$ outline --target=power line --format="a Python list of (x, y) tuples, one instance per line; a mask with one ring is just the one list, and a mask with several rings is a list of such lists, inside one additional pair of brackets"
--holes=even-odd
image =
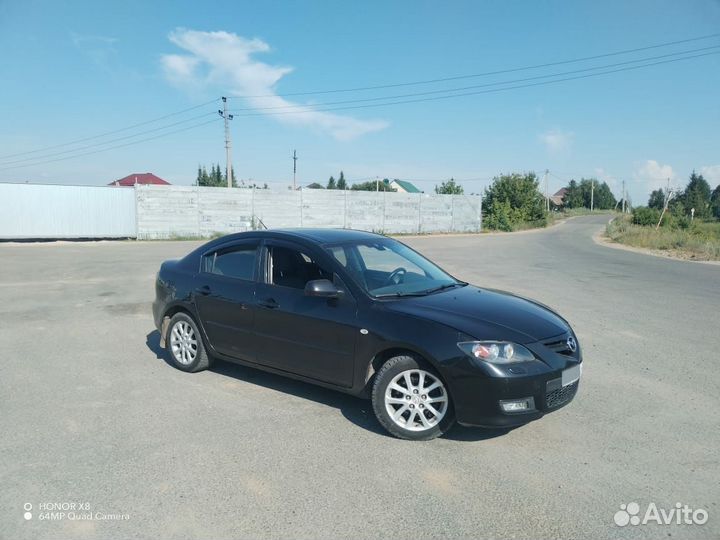
[(420, 92), (368, 98), (338, 101), (307, 105), (302, 104), (264, 107), (251, 107), (236, 109), (234, 111), (256, 111), (286, 109), (312, 108), (331, 105), (359, 103), (420, 96), (440, 94), (503, 85), (561, 76), (603, 69), (653, 60), (714, 49), (720, 49), (720, 45), (689, 50), (610, 64), (562, 72), (517, 79), (453, 88)]
[(123, 144), (101, 149), (74, 155), (26, 164), (0, 168), (0, 170), (7, 170), (26, 167), (61, 161), (94, 154), (138, 144), (149, 141), (154, 140), (174, 134), (197, 128), (211, 123), (218, 122), (219, 118), (215, 118), (212, 120), (196, 124), (151, 137)]
[(24, 158), (0, 163), (0, 167), (13, 164), (43, 159), (80, 151), (87, 149), (110, 144), (124, 140), (135, 138), (146, 134), (161, 131), (179, 125), (206, 117), (210, 114), (216, 113), (207, 113), (199, 115), (170, 124), (149, 130), (142, 131), (134, 134), (112, 139), (105, 141), (49, 154), (45, 154), (35, 157)]
[(667, 42), (636, 48), (590, 56), (520, 67), (473, 74), (462, 75), (409, 82), (350, 88), (314, 91), (298, 92), (279, 94), (249, 95), (236, 95), (227, 97), (234, 98), (253, 98), (276, 97), (285, 97), (363, 91), (429, 84), (502, 74), (567, 64), (626, 54), (708, 39), (719, 37), (720, 33), (715, 33), (697, 37)]
[[(665, 64), (712, 55), (720, 54), (720, 50), (685, 57), (666, 60), (635, 66), (631, 66), (595, 73), (532, 83), (478, 91), (460, 93), (449, 95), (437, 96), (380, 103), (324, 108), (317, 108), (313, 105), (301, 106), (306, 110), (300, 110), (273, 112), (263, 112), (235, 114), (240, 117), (269, 116), (292, 114), (304, 114), (316, 112), (370, 108), (412, 103), (433, 101), (505, 91), (545, 85), (588, 78), (620, 72), (629, 71)], [(384, 99), (392, 99), (390, 96)]]
[(153, 123), (191, 111), (195, 110), (213, 103), (217, 102), (218, 97), (210, 101), (191, 107), (155, 118), (118, 129), (60, 144), (38, 148), (38, 149), (0, 156), (0, 159), (2, 159), (31, 154), (68, 146), (118, 133)]

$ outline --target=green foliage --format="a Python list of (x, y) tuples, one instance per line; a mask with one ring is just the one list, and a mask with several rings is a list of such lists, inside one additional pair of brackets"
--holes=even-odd
[(709, 216), (709, 210), (711, 194), (711, 189), (708, 183), (702, 175), (697, 175), (694, 170), (691, 175), (687, 186), (684, 193), (684, 200), (686, 211), (689, 212), (693, 207), (695, 210), (695, 217), (703, 218)]
[(395, 192), (395, 189), (392, 188), (389, 183), (382, 181), (377, 182), (375, 181), (367, 181), (360, 183), (356, 183), (352, 185), (351, 190), (360, 191), (380, 191)]
[(581, 189), (577, 182), (573, 179), (566, 188), (566, 192), (563, 198), (563, 202), (565, 207), (570, 209), (575, 208), (579, 208), (583, 206), (583, 197)]
[[(209, 173), (204, 165), (202, 166), (198, 166), (196, 185), (210, 187), (227, 187), (227, 175), (221, 168), (219, 164), (211, 164), (211, 168)], [(232, 172), (232, 186), (237, 188), (237, 183), (234, 169)]]
[(657, 231), (654, 227), (640, 226), (631, 223), (632, 216), (618, 216), (607, 226), (606, 231), (607, 236), (614, 241), (629, 245), (645, 248), (668, 251), (680, 257), (701, 260), (720, 260), (720, 223), (694, 220), (690, 226), (689, 216), (682, 216), (673, 220), (673, 226), (662, 226)]
[(665, 200), (665, 194), (662, 189), (658, 189), (653, 191), (650, 195), (648, 202), (648, 207), (653, 208), (658, 210), (662, 210), (664, 206)]
[(463, 194), (464, 190), (462, 186), (455, 181), (453, 177), (446, 182), (442, 182), (440, 186), (435, 186), (435, 194)]
[(343, 171), (340, 171), (340, 174), (337, 183), (337, 189), (340, 190), (345, 190), (348, 188), (347, 184)]
[(643, 206), (633, 208), (632, 215), (632, 222), (637, 225), (646, 226), (656, 226), (660, 218), (660, 211), (655, 208), (650, 208)]
[(591, 208), (599, 210), (606, 210), (613, 209), (617, 202), (610, 188), (606, 182), (598, 182), (598, 180), (593, 178), (587, 179), (582, 178), (579, 183), (572, 179), (566, 189), (567, 191), (563, 199), (565, 208)]
[(484, 223), (488, 228), (506, 231), (514, 230), (530, 222), (540, 223), (546, 220), (543, 197), (538, 189), (538, 179), (534, 173), (522, 174), (515, 173), (495, 177), (491, 186), (486, 189), (483, 201)]
[(720, 219), (720, 184), (714, 190), (711, 195), (710, 204), (710, 209), (711, 215), (717, 219)]
[(328, 190), (337, 189), (337, 186), (335, 178), (332, 176), (331, 175), (326, 186)]
[(580, 186), (583, 193), (584, 206), (590, 209), (591, 191), (591, 183), (594, 183), (594, 193), (592, 193), (593, 201), (593, 208), (600, 210), (609, 210), (614, 208), (617, 202), (610, 188), (606, 182), (599, 183), (596, 179), (584, 179), (580, 181)]

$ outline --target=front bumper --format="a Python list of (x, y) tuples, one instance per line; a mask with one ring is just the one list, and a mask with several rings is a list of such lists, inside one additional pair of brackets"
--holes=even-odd
[[(490, 376), (480, 368), (466, 365), (466, 369), (455, 370), (450, 384), (458, 423), (470, 426), (493, 427), (515, 427), (536, 420), (569, 404), (578, 392), (580, 380), (567, 380), (563, 385), (563, 372), (577, 366), (582, 370), (582, 361), (578, 354), (578, 358), (554, 358), (555, 368), (538, 369), (525, 375)], [(507, 412), (502, 409), (501, 402), (527, 400), (530, 404), (530, 409), (514, 412)]]

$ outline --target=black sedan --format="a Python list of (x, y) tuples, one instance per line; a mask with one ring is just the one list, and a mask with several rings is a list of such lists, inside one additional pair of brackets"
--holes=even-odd
[(392, 434), (403, 439), (428, 440), (443, 434), (456, 420), (463, 425), (512, 427), (532, 421), (569, 403), (577, 392), (583, 362), (576, 336), (567, 321), (544, 305), (501, 291), (472, 286), (453, 277), (403, 243), (384, 236), (354, 230), (296, 229), (238, 233), (210, 241), (180, 260), (164, 261), (157, 276), (154, 320), (175, 367), (192, 373), (208, 368), (215, 358), (244, 364), (371, 399), (378, 421)]

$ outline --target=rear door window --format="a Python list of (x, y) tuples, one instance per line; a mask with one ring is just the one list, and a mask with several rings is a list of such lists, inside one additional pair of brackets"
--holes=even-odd
[(208, 273), (238, 279), (250, 281), (255, 279), (256, 268), (257, 264), (257, 244), (244, 244), (244, 245), (229, 247), (208, 254), (203, 257), (202, 266), (202, 271)]

